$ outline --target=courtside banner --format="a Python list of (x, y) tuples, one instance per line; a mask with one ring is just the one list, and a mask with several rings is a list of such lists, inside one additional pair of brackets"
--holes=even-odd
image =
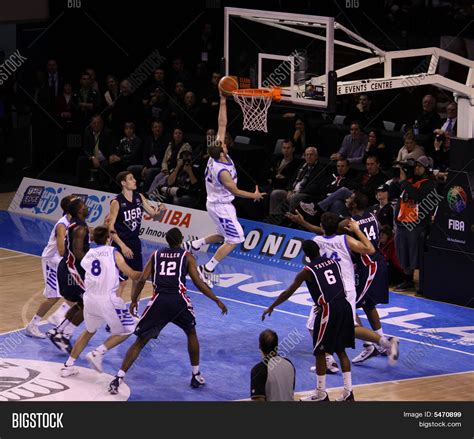
[[(314, 238), (314, 234), (305, 231), (297, 230), (249, 220), (239, 219), (245, 234), (245, 241), (239, 246), (235, 248), (231, 255), (233, 257), (244, 259), (279, 267), (294, 270), (298, 270), (303, 267), (302, 258), (303, 258), (302, 245), (303, 241)], [(208, 251), (213, 253), (219, 246), (215, 244), (209, 246)]]
[[(56, 221), (63, 215), (60, 205), (61, 199), (65, 196), (74, 194), (83, 199), (89, 208), (89, 214), (87, 218), (87, 223), (92, 226), (102, 225), (109, 213), (110, 202), (115, 198), (115, 194), (29, 178), (24, 178), (21, 183), (8, 209), (11, 212)], [(155, 242), (165, 243), (165, 234), (171, 227), (179, 227), (186, 240), (204, 236), (215, 233), (216, 228), (207, 212), (168, 204), (168, 209), (160, 220), (153, 220), (146, 213), (142, 221), (140, 235), (143, 239)]]

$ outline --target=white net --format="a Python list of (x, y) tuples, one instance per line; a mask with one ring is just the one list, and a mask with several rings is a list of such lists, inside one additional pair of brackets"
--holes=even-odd
[(272, 102), (272, 94), (265, 90), (252, 90), (252, 94), (247, 95), (241, 94), (242, 90), (238, 93), (233, 93), (234, 100), (239, 104), (242, 110), (244, 118), (243, 121), (243, 129), (253, 131), (262, 131), (267, 132), (267, 115), (269, 107)]

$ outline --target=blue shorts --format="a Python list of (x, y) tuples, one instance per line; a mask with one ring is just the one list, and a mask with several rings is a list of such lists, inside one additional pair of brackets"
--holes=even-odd
[(361, 257), (365, 265), (358, 263), (355, 271), (357, 280), (356, 289), (357, 294), (356, 303), (356, 308), (364, 308), (371, 309), (375, 308), (377, 304), (384, 304), (389, 302), (389, 283), (387, 266), (383, 255), (377, 252), (373, 255), (365, 255)]
[[(133, 258), (126, 258), (123, 254), (118, 244), (114, 242), (112, 244), (117, 250), (119, 252), (124, 256), (125, 261), (133, 270), (138, 271), (143, 271), (143, 264), (141, 242), (139, 238), (138, 240), (128, 241), (123, 241), (125, 245), (131, 249), (133, 253)], [(121, 281), (126, 281), (129, 277), (120, 271), (119, 276)]]

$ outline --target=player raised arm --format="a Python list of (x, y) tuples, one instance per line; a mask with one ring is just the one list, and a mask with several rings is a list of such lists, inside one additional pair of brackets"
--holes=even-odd
[(154, 253), (152, 253), (143, 271), (137, 280), (138, 280), (135, 290), (132, 292), (131, 303), (129, 308), (132, 315), (136, 317), (139, 315), (137, 315), (138, 303), (138, 299), (143, 289), (147, 279), (151, 276), (153, 264), (153, 259)]
[(228, 171), (224, 170), (219, 175), (219, 180), (233, 195), (237, 197), (253, 199), (255, 201), (259, 201), (267, 194), (260, 192), (257, 185), (254, 193), (250, 192), (239, 189)]
[(224, 142), (225, 138), (227, 123), (227, 114), (226, 103), (226, 99), (221, 93), (220, 98), (220, 104), (218, 118), (218, 132), (216, 138), (221, 144), (226, 155), (228, 152), (227, 147)]
[(186, 258), (187, 262), (187, 269), (190, 276), (193, 282), (200, 291), (207, 297), (214, 301), (222, 311), (222, 314), (227, 314), (228, 312), (227, 308), (223, 302), (219, 299), (207, 285), (207, 284), (203, 282), (199, 276), (195, 259), (191, 254), (187, 254)]
[(144, 209), (150, 216), (154, 218), (155, 217), (160, 215), (161, 211), (166, 210), (166, 206), (162, 203), (160, 201), (157, 207), (156, 207), (151, 204), (144, 196), (143, 194), (140, 194)]
[(65, 238), (67, 229), (65, 225), (63, 224), (58, 224), (56, 227), (55, 233), (56, 237), (56, 242), (58, 253), (61, 257), (64, 256), (65, 250)]
[(298, 273), (293, 282), (289, 287), (280, 294), (270, 307), (265, 310), (262, 315), (262, 321), (266, 320), (265, 319), (266, 315), (270, 316), (275, 308), (285, 301), (294, 294), (294, 293), (301, 285), (305, 281), (311, 281), (311, 275), (309, 271), (304, 269)]
[(114, 242), (118, 244), (121, 250), (123, 255), (127, 258), (133, 258), (133, 251), (127, 246), (125, 244), (120, 238), (114, 228), (115, 224), (119, 211), (120, 206), (118, 200), (112, 200), (110, 207), (110, 211), (108, 219), (108, 226), (110, 235)]
[(290, 219), (292, 221), (302, 226), (309, 231), (310, 231), (319, 235), (323, 235), (324, 233), (323, 229), (321, 227), (311, 224), (305, 220), (301, 213), (297, 210), (295, 210), (295, 214), (290, 213), (292, 212), (287, 212), (286, 217)]
[(357, 240), (350, 236), (347, 236), (347, 243), (350, 249), (355, 252), (361, 254), (368, 254), (370, 255), (375, 253), (375, 249), (372, 243), (367, 237), (360, 229), (358, 222), (350, 218), (348, 225), (346, 226), (346, 230), (353, 232), (359, 240)]

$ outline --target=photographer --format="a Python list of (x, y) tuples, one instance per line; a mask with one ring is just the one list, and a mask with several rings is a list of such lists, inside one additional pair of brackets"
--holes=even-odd
[(162, 186), (159, 190), (162, 195), (166, 197), (166, 201), (172, 204), (187, 207), (195, 207), (199, 202), (199, 181), (194, 172), (192, 162), (192, 152), (188, 151), (183, 151), (179, 156), (176, 166), (169, 175), (166, 182), (166, 186)]
[(425, 237), (429, 230), (432, 212), (439, 202), (439, 196), (436, 191), (436, 184), (430, 170), (432, 163), (431, 159), (425, 156), (421, 156), (416, 161), (400, 162), (400, 175), (399, 184), (401, 192), (395, 211), (395, 222), (397, 227), (395, 240), (398, 259), (405, 274), (405, 280), (394, 289), (398, 291), (404, 291), (415, 288), (413, 277), (414, 270), (420, 268), (421, 254)]

